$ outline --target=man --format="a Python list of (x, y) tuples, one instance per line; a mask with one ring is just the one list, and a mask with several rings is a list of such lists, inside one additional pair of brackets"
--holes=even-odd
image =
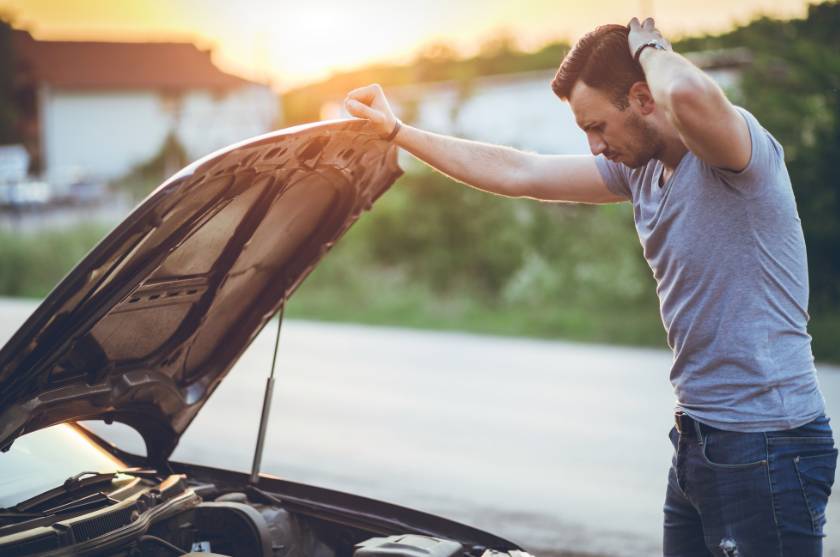
[(398, 122), (378, 84), (349, 92), (345, 105), (350, 114), (371, 120), (385, 136), (441, 172), (473, 187), (504, 196), (592, 203), (631, 201), (642, 250), (656, 279), (662, 317), (674, 358), (670, 377), (677, 396), (676, 424), (669, 434), (674, 448), (664, 507), (664, 555), (673, 556), (803, 557), (821, 555), (826, 506), (838, 457), (816, 376), (807, 325), (808, 278), (804, 238), (780, 144), (746, 110), (732, 105), (712, 79), (672, 50), (650, 18), (641, 23), (635, 18), (627, 26), (605, 25), (584, 36), (564, 59), (551, 85), (557, 96), (569, 102), (578, 124), (586, 134), (593, 155), (540, 155), (426, 132)]

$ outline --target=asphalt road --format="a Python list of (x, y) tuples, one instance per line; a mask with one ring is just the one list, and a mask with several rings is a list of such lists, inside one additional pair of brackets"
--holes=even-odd
[[(293, 480), (316, 484), (407, 505), (476, 525), (513, 539), (538, 554), (554, 550), (634, 557), (660, 554), (661, 511), (671, 450), (668, 438), (674, 399), (667, 378), (671, 355), (667, 351), (560, 342), (293, 321), (287, 321), (282, 332), (272, 415), (262, 470)], [(258, 338), (198, 416), (176, 451), (174, 459), (240, 470), (250, 470), (264, 386), (270, 367), (275, 328), (273, 322)], [(35, 307), (34, 303), (0, 299), (0, 341), (4, 341)], [(840, 368), (818, 365), (820, 379), (832, 416), (840, 416)], [(829, 505), (826, 555), (840, 555), (840, 496)], [(130, 444), (124, 432), (113, 430), (112, 436)]]

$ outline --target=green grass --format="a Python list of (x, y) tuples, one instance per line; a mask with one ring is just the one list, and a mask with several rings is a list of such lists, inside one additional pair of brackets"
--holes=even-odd
[(73, 268), (108, 231), (110, 227), (105, 224), (81, 224), (70, 229), (53, 230), (34, 233), (15, 233), (6, 231), (0, 232), (0, 295), (20, 297), (43, 298)]
[[(605, 296), (582, 296), (576, 291), (551, 290), (526, 297), (495, 295), (463, 278), (452, 282), (442, 290), (426, 277), (415, 274), (416, 261), (409, 265), (398, 261), (387, 265), (375, 259), (362, 239), (367, 236), (361, 227), (359, 233), (350, 232), (325, 258), (294, 294), (288, 306), (288, 317), (328, 321), (543, 338), (667, 348), (653, 288), (645, 288), (645, 295), (627, 300)], [(42, 299), (62, 278), (108, 231), (104, 224), (85, 224), (72, 229), (28, 234), (0, 233), (0, 295)], [(814, 350), (818, 361), (840, 362), (840, 313), (821, 312), (813, 315), (809, 328), (814, 340)]]
[(655, 346), (666, 348), (664, 331), (655, 308), (616, 307), (595, 309), (575, 306), (573, 299), (561, 306), (546, 304), (543, 308), (518, 307), (507, 304), (491, 304), (464, 292), (445, 295), (437, 294), (421, 287), (402, 285), (382, 286), (389, 281), (373, 274), (370, 281), (371, 287), (363, 292), (353, 288), (347, 289), (337, 285), (305, 284), (294, 295), (288, 306), (288, 317), (328, 321), (353, 322), (375, 325), (395, 325), (415, 328), (460, 331), (515, 336), (523, 336), (631, 345)]
[[(351, 230), (346, 238), (337, 244), (293, 295), (288, 306), (288, 316), (293, 318), (456, 331), (645, 346), (667, 347), (654, 292), (633, 303), (619, 303), (614, 300), (585, 298), (573, 290), (567, 293), (547, 292), (545, 296), (533, 296), (525, 299), (489, 294), (477, 285), (461, 279), (443, 290), (414, 272), (414, 262), (383, 264), (373, 259), (357, 238), (366, 234)], [(458, 275), (460, 269), (452, 268), (451, 275)]]

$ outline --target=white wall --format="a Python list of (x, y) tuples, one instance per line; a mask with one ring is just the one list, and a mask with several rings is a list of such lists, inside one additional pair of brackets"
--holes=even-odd
[(152, 92), (134, 91), (100, 93), (48, 90), (41, 98), (42, 145), (45, 152), (45, 170), (48, 179), (56, 179), (78, 169), (99, 176), (113, 177), (150, 158), (157, 152), (167, 133), (169, 121), (157, 94)]
[(430, 91), (420, 103), (417, 122), (419, 126), (438, 130), (442, 133), (452, 133), (464, 137), (516, 147), (522, 149), (544, 153), (590, 153), (585, 135), (577, 126), (568, 104), (559, 100), (550, 88), (551, 78), (555, 75), (541, 72), (508, 78), (478, 80), (472, 93), (468, 93), (458, 107), (458, 92), (453, 90)]
[(42, 144), (45, 151), (45, 171), (48, 180), (58, 180), (77, 172), (108, 178), (119, 177), (157, 154), (170, 130), (177, 129), (176, 135), (192, 160), (226, 145), (274, 129), (280, 102), (268, 87), (256, 86), (244, 87), (224, 95), (217, 95), (204, 91), (189, 92), (177, 103), (167, 101), (157, 91), (78, 91), (45, 89), (41, 95)]
[(241, 88), (224, 96), (214, 96), (211, 92), (199, 91), (191, 93), (184, 98), (180, 114), (177, 136), (191, 159), (196, 159), (234, 142), (271, 131), (278, 120), (279, 98), (267, 87), (255, 85)]

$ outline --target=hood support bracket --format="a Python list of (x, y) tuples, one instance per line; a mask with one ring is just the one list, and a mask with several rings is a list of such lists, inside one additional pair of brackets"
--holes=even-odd
[(250, 484), (257, 485), (259, 482), (259, 474), (261, 463), (268, 420), (274, 388), (274, 378), (279, 342), (281, 328), (285, 305), (285, 301), (279, 309), (277, 323), (277, 330), (270, 374), (267, 380), (261, 416), (257, 441), (255, 449), (250, 480)]

